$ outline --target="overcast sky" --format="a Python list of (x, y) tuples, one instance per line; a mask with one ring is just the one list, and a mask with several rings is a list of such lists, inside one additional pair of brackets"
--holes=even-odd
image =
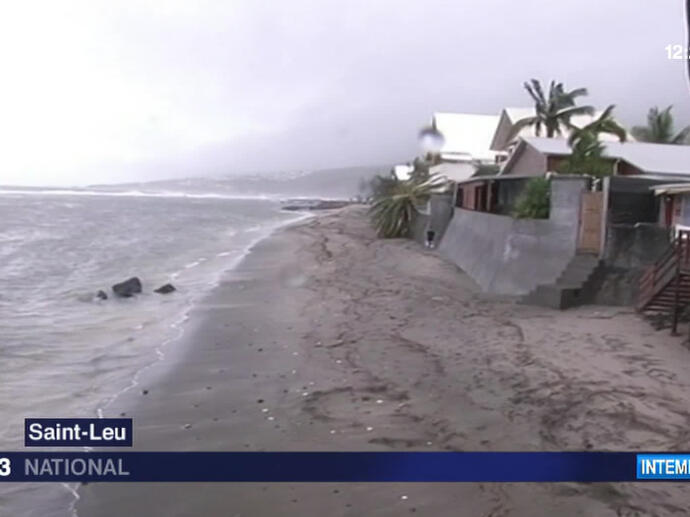
[(504, 106), (531, 105), (521, 83), (531, 77), (563, 80), (568, 88), (586, 86), (590, 91), (588, 102), (599, 107), (615, 102), (619, 118), (627, 124), (643, 122), (648, 106), (674, 104), (677, 121), (690, 123), (690, 100), (683, 62), (667, 60), (665, 45), (685, 43), (683, 0), (579, 0), (575, 3), (552, 0), (346, 0), (302, 0), (288, 1), (237, 0), (35, 1), (4, 2), (0, 14), (0, 184), (73, 185), (266, 170), (305, 169), (388, 163), (412, 158), (418, 151), (415, 134), (435, 110), (495, 114)]

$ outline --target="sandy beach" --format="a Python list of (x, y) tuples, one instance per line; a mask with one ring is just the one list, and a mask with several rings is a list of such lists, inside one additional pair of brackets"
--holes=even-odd
[[(682, 340), (654, 330), (629, 308), (587, 307), (560, 312), (528, 306), (482, 294), (465, 273), (409, 240), (376, 240), (362, 207), (349, 207), (284, 228), (260, 243), (190, 317), (183, 339), (168, 346), (163, 359), (142, 375), (137, 386), (116, 400), (106, 416), (126, 415), (134, 418), (136, 450), (201, 451), (309, 451), (440, 450), (484, 451), (595, 450), (690, 450), (690, 381), (686, 380), (690, 355)], [(675, 484), (474, 484), (91, 484), (80, 487), (79, 516), (273, 516), (277, 515), (392, 516), (412, 514), (433, 516), (682, 515), (690, 504), (687, 487)], [(44, 507), (36, 515), (51, 515)]]

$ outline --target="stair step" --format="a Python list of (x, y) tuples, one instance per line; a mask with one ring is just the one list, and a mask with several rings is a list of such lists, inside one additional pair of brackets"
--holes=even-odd
[(563, 309), (577, 305), (581, 292), (580, 286), (540, 285), (530, 294), (523, 298), (523, 303), (559, 309)]
[(551, 284), (539, 286), (520, 300), (524, 303), (548, 307), (556, 309), (563, 309), (582, 304), (585, 296), (585, 287), (601, 262), (596, 255), (575, 255), (557, 279)]
[[(655, 297), (661, 296), (662, 297), (675, 298), (676, 293), (674, 289), (665, 289), (667, 290), (663, 290), (655, 295)], [(684, 290), (679, 290), (678, 293), (679, 297), (683, 298), (683, 295), (686, 295), (686, 297), (690, 294), (689, 290), (682, 291)]]
[[(656, 301), (647, 305), (650, 306), (667, 307), (671, 307), (675, 306), (675, 303), (670, 301)], [(684, 305), (684, 303), (680, 301), (679, 305)]]
[[(654, 302), (656, 303), (649, 304), (642, 310), (672, 309), (676, 305), (673, 303), (658, 303)], [(678, 304), (681, 308), (682, 307), (689, 304), (687, 302), (685, 303), (680, 303)]]
[[(672, 302), (676, 300), (675, 293), (660, 293), (648, 300), (648, 303), (658, 301), (660, 300), (665, 301), (670, 301)], [(678, 300), (682, 302), (687, 302), (690, 298), (690, 294), (688, 293), (683, 294), (679, 292)]]
[(562, 275), (556, 280), (556, 284), (583, 284), (592, 276), (592, 272), (586, 272), (588, 273), (576, 274), (570, 274), (570, 273)]

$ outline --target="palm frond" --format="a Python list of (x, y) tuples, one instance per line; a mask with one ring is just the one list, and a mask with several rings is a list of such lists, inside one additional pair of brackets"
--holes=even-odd
[(620, 142), (625, 142), (627, 139), (627, 132), (613, 117), (613, 110), (615, 109), (615, 105), (609, 105), (596, 120), (587, 126), (592, 131), (597, 135), (604, 133), (616, 136)]
[(627, 131), (615, 121), (612, 115), (615, 105), (609, 105), (598, 118), (585, 126), (581, 128), (573, 128), (570, 136), (568, 140), (569, 145), (573, 147), (580, 141), (590, 138), (597, 142), (600, 134), (611, 134), (617, 137), (622, 142), (627, 141)]
[(610, 105), (606, 108), (604, 110), (598, 118), (599, 120), (603, 120), (612, 118), (612, 113), (615, 108), (615, 105), (611, 104), (613, 105)]
[(655, 106), (649, 109), (647, 116), (647, 126), (634, 126), (631, 133), (639, 140), (644, 142), (674, 144), (678, 145), (687, 144), (690, 133), (690, 128), (686, 128), (675, 134), (674, 127), (674, 120), (671, 112), (673, 107), (671, 105), (662, 110)]
[(647, 142), (651, 141), (651, 134), (649, 128), (646, 126), (633, 126), (631, 130), (631, 134), (635, 137), (636, 140), (643, 142)]
[(677, 145), (688, 145), (688, 137), (690, 134), (690, 126), (686, 126), (672, 138), (670, 143)]
[(536, 105), (546, 105), (546, 100), (540, 82), (536, 79), (531, 79), (530, 82), (525, 82), (524, 85), (525, 88), (534, 101)]
[(569, 121), (572, 117), (576, 116), (585, 115), (593, 115), (595, 112), (595, 108), (591, 106), (576, 106), (568, 108), (559, 111), (557, 115), (559, 119), (565, 120)]
[(562, 83), (554, 80), (549, 81), (548, 98), (544, 95), (541, 83), (535, 78), (523, 84), (535, 104), (535, 116), (526, 118), (515, 125), (509, 136), (509, 140), (513, 139), (521, 129), (528, 125), (534, 126), (536, 135), (541, 137), (541, 129), (546, 128), (547, 138), (562, 134), (564, 128), (570, 128), (570, 117), (582, 114), (593, 114), (595, 109), (590, 106), (576, 106), (576, 98), (587, 94), (587, 90), (583, 88), (577, 88), (568, 92)]
[(519, 120), (514, 123), (508, 136), (507, 141), (510, 142), (514, 140), (524, 128), (535, 125), (535, 133), (538, 137), (538, 131), (540, 131), (540, 118), (535, 116), (536, 117), (530, 117), (524, 118)]
[(549, 86), (549, 93), (548, 97), (550, 101), (551, 100), (557, 97), (562, 93), (563, 87), (562, 83), (556, 83), (556, 81), (555, 80), (551, 80)]
[(588, 89), (586, 88), (576, 88), (567, 93), (568, 96), (573, 99), (583, 96), (588, 96)]
[(404, 237), (409, 233), (416, 207), (426, 202), (432, 194), (439, 192), (445, 187), (446, 179), (433, 174), (427, 179), (421, 182), (412, 180), (400, 181), (388, 192), (376, 197), (369, 210), (372, 223), (379, 236), (385, 238)]
[(620, 142), (626, 142), (627, 140), (628, 134), (626, 130), (614, 120), (606, 120), (601, 123), (597, 128), (597, 132), (600, 134), (610, 134), (618, 138)]

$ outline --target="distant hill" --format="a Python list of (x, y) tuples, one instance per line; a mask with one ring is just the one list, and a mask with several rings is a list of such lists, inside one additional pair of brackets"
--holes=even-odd
[(280, 198), (316, 198), (347, 199), (357, 196), (361, 191), (361, 185), (371, 180), (375, 175), (389, 172), (391, 165), (365, 166), (294, 172), (270, 172), (250, 174), (242, 174), (212, 177), (203, 177), (125, 184), (92, 186), (88, 188), (107, 191), (135, 190), (145, 192), (168, 192), (207, 193), (231, 195), (265, 196)]

